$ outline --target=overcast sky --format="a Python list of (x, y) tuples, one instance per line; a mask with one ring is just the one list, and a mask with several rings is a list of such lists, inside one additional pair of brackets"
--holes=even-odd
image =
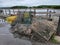
[(60, 0), (0, 0), (0, 7), (5, 7), (18, 6), (32, 6), (45, 5), (60, 5)]

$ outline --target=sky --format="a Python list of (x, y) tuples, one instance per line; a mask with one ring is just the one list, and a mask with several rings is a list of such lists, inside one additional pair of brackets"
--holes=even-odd
[(45, 5), (60, 5), (60, 0), (0, 0), (0, 7), (5, 7), (18, 6), (32, 6)]

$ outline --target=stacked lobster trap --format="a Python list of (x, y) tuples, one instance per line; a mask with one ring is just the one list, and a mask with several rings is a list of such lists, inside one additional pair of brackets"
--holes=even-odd
[(16, 37), (22, 39), (20, 38), (25, 39), (31, 40), (44, 42), (49, 41), (49, 40), (54, 33), (56, 33), (57, 23), (55, 25), (55, 22), (53, 20), (51, 21), (40, 16), (39, 17), (37, 16), (32, 15), (32, 12), (20, 12), (16, 15), (18, 16), (16, 20), (11, 24), (10, 32), (15, 36), (13, 37)]

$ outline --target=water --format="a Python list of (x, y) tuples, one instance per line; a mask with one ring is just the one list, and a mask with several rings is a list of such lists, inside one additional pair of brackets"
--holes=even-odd
[[(47, 9), (36, 9), (36, 12), (47, 12)], [(49, 11), (55, 12), (59, 12), (60, 14), (60, 8), (59, 10), (57, 9), (49, 9)], [(30, 11), (30, 9), (19, 9), (19, 11)], [(18, 9), (14, 9), (15, 13), (16, 15), (18, 11)], [(13, 10), (11, 9), (10, 8), (11, 14), (14, 14)], [(7, 8), (6, 10), (7, 14), (9, 14), (9, 10)], [(5, 10), (4, 8), (3, 11), (6, 16)], [(47, 15), (45, 14), (39, 14), (42, 15)], [(31, 11), (34, 11), (32, 8)], [(37, 13), (36, 15), (38, 15)]]

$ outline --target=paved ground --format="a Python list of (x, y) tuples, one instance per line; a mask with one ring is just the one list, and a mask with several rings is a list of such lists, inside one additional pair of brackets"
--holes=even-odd
[(56, 44), (48, 43), (49, 42), (45, 43), (39, 43), (41, 42), (37, 43), (39, 42), (34, 42), (32, 43), (29, 41), (16, 38), (14, 38), (12, 34), (9, 32), (9, 27), (11, 26), (4, 24), (6, 26), (0, 27), (0, 45), (33, 45), (31, 44), (36, 45), (60, 45), (60, 44)]
[(0, 28), (0, 45), (32, 45), (30, 41), (20, 39), (16, 38), (14, 38), (12, 34), (9, 32), (9, 28), (10, 26), (5, 24), (5, 26), (1, 27)]

